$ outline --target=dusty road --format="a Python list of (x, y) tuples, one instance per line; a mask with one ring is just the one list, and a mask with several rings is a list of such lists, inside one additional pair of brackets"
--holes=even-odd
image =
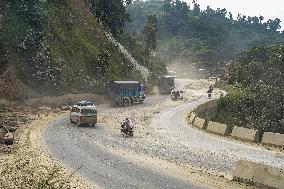
[[(172, 101), (166, 96), (159, 96), (149, 97), (144, 104), (125, 108), (112, 108), (107, 105), (99, 105), (98, 109), (101, 115), (96, 128), (86, 127), (77, 127), (69, 122), (68, 116), (50, 123), (44, 134), (45, 143), (51, 154), (66, 166), (71, 168), (84, 177), (104, 188), (242, 188), (246, 188), (237, 183), (227, 182), (222, 177), (230, 177), (235, 162), (240, 159), (248, 159), (256, 161), (262, 161), (280, 167), (284, 166), (283, 154), (279, 154), (266, 150), (262, 147), (247, 145), (210, 135), (201, 131), (196, 130), (186, 125), (185, 118), (188, 112), (193, 108), (207, 100), (206, 95), (207, 84), (196, 81), (179, 80), (177, 85), (186, 91), (184, 101)], [(121, 120), (126, 117), (131, 117), (135, 124), (135, 136), (131, 138), (122, 137), (119, 131)], [(202, 172), (209, 172), (221, 176), (212, 178)]]

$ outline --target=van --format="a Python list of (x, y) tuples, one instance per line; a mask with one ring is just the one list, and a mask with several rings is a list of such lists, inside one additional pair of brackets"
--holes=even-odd
[(75, 123), (78, 125), (76, 126), (86, 125), (90, 125), (95, 126), (95, 125), (97, 122), (97, 112), (96, 107), (92, 105), (86, 106), (81, 106), (75, 105), (71, 108), (70, 117), (70, 121), (71, 123)]

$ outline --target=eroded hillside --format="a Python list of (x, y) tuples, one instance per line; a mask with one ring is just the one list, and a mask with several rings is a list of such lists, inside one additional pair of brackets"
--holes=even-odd
[[(1, 31), (0, 35), (1, 59), (1, 74), (6, 73), (8, 68), (9, 75), (12, 75), (13, 80), (7, 79), (1, 79), (2, 82), (9, 80), (9, 86), (17, 87), (18, 83), (26, 85), (33, 90), (33, 95), (46, 94), (62, 94), (68, 92), (101, 92), (104, 81), (118, 79), (141, 79), (141, 74), (133, 69), (133, 65), (130, 62), (113, 43), (108, 40), (105, 32), (95, 18), (89, 11), (84, 0), (56, 1), (39, 1), (33, 0), (23, 1), (9, 0), (1, 4)], [(16, 96), (30, 96), (32, 91), (22, 91)], [(8, 83), (2, 83), (3, 86)], [(12, 92), (8, 92), (10, 96)]]

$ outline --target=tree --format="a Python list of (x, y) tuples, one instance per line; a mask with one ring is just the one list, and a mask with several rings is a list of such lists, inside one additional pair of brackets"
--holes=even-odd
[(201, 12), (200, 5), (194, 0), (193, 1), (194, 6), (193, 11), (193, 15), (195, 16), (199, 16)]
[(262, 23), (262, 22), (264, 19), (265, 18), (261, 15), (260, 14), (259, 19), (260, 23)]
[(148, 54), (152, 52), (151, 51), (156, 49), (157, 47), (157, 19), (156, 15), (149, 15), (148, 18), (148, 20), (144, 27), (143, 32), (142, 32), (144, 36), (146, 48), (146, 50)]
[(126, 8), (125, 6), (130, 4), (133, 0), (88, 0), (90, 7), (91, 12), (95, 15), (97, 20), (103, 24), (105, 26), (110, 29), (111, 33), (115, 36), (119, 34), (123, 33), (124, 28), (125, 24), (126, 21), (130, 21), (129, 16), (130, 15), (126, 12)]
[(280, 25), (281, 20), (278, 18), (277, 18), (274, 20), (269, 19), (267, 23), (268, 23), (268, 25), (269, 29), (273, 32), (275, 32), (282, 27)]

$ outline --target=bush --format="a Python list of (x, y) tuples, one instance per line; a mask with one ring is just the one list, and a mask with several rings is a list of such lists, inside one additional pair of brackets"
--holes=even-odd
[(247, 87), (245, 88), (241, 87), (231, 91), (228, 95), (218, 101), (217, 117), (213, 118), (217, 121), (226, 123), (230, 125), (234, 125), (267, 132), (277, 132), (284, 133), (284, 128), (281, 124), (281, 120), (283, 119), (283, 105), (281, 102), (282, 95), (280, 89), (278, 88), (266, 85), (257, 85), (253, 87)]

